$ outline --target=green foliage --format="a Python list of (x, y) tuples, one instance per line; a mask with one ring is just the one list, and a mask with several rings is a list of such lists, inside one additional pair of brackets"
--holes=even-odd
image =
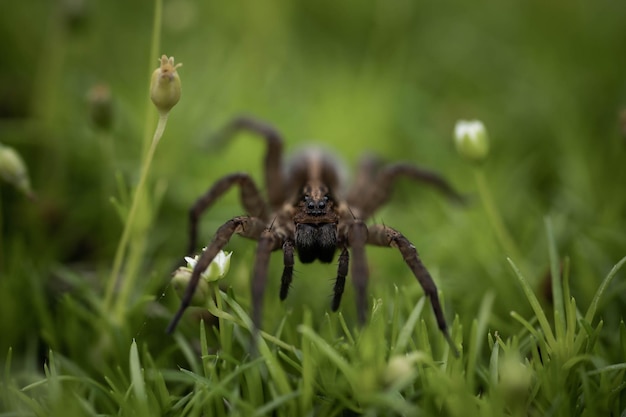
[[(286, 0), (210, 2), (171, 0), (148, 2), (34, 0), (12, 4), (0, 17), (0, 30), (6, 45), (0, 80), (0, 139), (25, 159), (36, 201), (0, 183), (0, 416), (172, 416), (273, 415), (277, 416), (422, 415), (464, 416), (622, 416), (626, 411), (625, 238), (626, 212), (624, 138), (619, 136), (618, 115), (623, 108), (626, 31), (623, 24), (626, 6), (619, 2), (463, 2), (403, 1), (291, 2)], [(360, 155), (371, 150), (388, 160), (403, 159), (439, 170), (470, 198), (467, 207), (453, 207), (411, 183), (398, 183), (393, 202), (372, 219), (398, 228), (414, 243), (439, 286), (459, 356), (454, 355), (434, 324), (430, 304), (396, 252), (369, 247), (371, 309), (367, 326), (358, 329), (350, 287), (338, 314), (326, 312), (336, 265), (299, 266), (289, 299), (278, 304), (277, 279), (270, 279), (261, 333), (253, 333), (250, 318), (249, 280), (255, 244), (234, 237), (227, 249), (233, 251), (230, 274), (208, 287), (212, 298), (204, 308), (192, 307), (173, 336), (163, 333), (178, 303), (168, 277), (185, 254), (187, 208), (212, 182), (229, 171), (246, 170), (261, 183), (262, 144), (244, 133), (222, 148), (210, 141), (211, 134), (239, 113), (250, 113), (275, 125), (284, 134), (288, 152), (310, 138), (335, 150), (352, 172)], [(157, 131), (159, 147), (152, 140), (158, 115), (149, 100), (150, 76), (163, 52), (181, 62), (182, 98)], [(454, 153), (452, 135), (456, 119), (482, 119), (489, 132), (489, 154), (480, 166), (470, 166)], [(234, 191), (213, 207), (202, 223), (202, 240), (207, 241), (218, 226), (241, 211)], [(280, 277), (280, 255), (272, 259), (270, 277)]]

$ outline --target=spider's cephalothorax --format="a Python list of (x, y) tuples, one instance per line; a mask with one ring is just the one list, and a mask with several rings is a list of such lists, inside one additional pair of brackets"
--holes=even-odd
[(415, 248), (401, 233), (390, 227), (378, 224), (368, 226), (364, 223), (381, 206), (389, 200), (392, 186), (399, 176), (428, 183), (455, 200), (462, 199), (439, 174), (404, 163), (384, 164), (373, 158), (365, 158), (360, 165), (353, 186), (343, 195), (341, 176), (333, 157), (318, 150), (308, 150), (294, 157), (285, 171), (282, 165), (282, 138), (271, 126), (249, 118), (237, 118), (218, 137), (225, 138), (242, 129), (253, 131), (266, 140), (267, 148), (264, 163), (264, 170), (267, 200), (263, 196), (250, 176), (244, 173), (229, 174), (217, 181), (190, 209), (190, 234), (188, 254), (196, 250), (198, 222), (200, 217), (222, 194), (235, 185), (239, 186), (241, 201), (247, 215), (234, 217), (222, 225), (196, 263), (191, 279), (178, 311), (167, 329), (173, 331), (191, 300), (201, 274), (235, 233), (259, 241), (252, 273), (252, 319), (257, 329), (260, 324), (262, 302), (267, 280), (270, 252), (283, 250), (284, 267), (281, 281), (280, 298), (285, 300), (293, 277), (294, 250), (302, 263), (310, 263), (316, 260), (326, 263), (333, 262), (335, 252), (339, 252), (337, 273), (331, 305), (333, 312), (339, 307), (349, 269), (354, 283), (358, 322), (365, 323), (367, 306), (366, 288), (369, 276), (365, 255), (365, 245), (373, 245), (397, 248), (431, 302), (438, 326), (454, 350), (434, 282), (419, 257)]

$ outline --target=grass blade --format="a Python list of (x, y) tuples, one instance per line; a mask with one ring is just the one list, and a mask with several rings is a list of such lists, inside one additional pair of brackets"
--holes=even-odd
[(406, 348), (410, 339), (411, 335), (415, 329), (419, 318), (423, 309), (425, 302), (425, 297), (421, 297), (417, 303), (406, 321), (399, 334), (395, 347), (393, 347), (392, 354), (398, 354), (406, 351)]
[(129, 364), (132, 387), (134, 393), (138, 404), (144, 412), (143, 415), (147, 415), (147, 398), (146, 389), (140, 362), (136, 341), (133, 338), (130, 351)]
[(545, 217), (545, 223), (549, 253), (551, 277), (551, 283), (554, 311), (554, 318), (556, 337), (558, 339), (562, 339), (565, 334), (565, 313), (560, 263), (551, 221), (549, 217)]
[(602, 296), (617, 273), (622, 267), (626, 262), (626, 255), (614, 266), (605, 278), (598, 289), (589, 307), (585, 316), (585, 319), (590, 325), (592, 321), (596, 312), (599, 301)]
[(307, 339), (324, 355), (332, 362), (336, 365), (339, 370), (344, 374), (351, 385), (354, 386), (357, 379), (357, 375), (355, 371), (344, 358), (323, 339), (319, 336), (310, 328), (304, 325), (299, 325), (298, 329), (303, 335)]
[(522, 274), (513, 261), (509, 258), (506, 258), (516, 275), (529, 302), (535, 314), (548, 343), (551, 346), (555, 346), (556, 340), (553, 333), (546, 316), (539, 302), (532, 289)]

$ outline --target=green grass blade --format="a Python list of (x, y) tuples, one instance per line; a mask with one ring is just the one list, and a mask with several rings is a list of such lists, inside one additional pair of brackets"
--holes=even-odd
[(266, 365), (271, 376), (279, 391), (279, 395), (284, 395), (292, 391), (286, 372), (284, 370), (274, 354), (269, 348), (267, 344), (264, 340), (260, 339), (258, 341), (259, 345), (258, 347), (261, 355), (265, 360)]
[(256, 409), (253, 416), (264, 416), (271, 415), (271, 412), (276, 409), (283, 406), (290, 401), (296, 398), (300, 395), (300, 391), (294, 391), (277, 397), (263, 406)]
[(626, 255), (614, 266), (602, 282), (595, 295), (594, 296), (585, 316), (585, 320), (590, 324), (591, 324), (596, 312), (598, 305), (600, 299), (617, 273), (622, 267), (626, 262)]
[(411, 336), (416, 328), (417, 324), (425, 303), (425, 297), (421, 297), (416, 304), (401, 330), (395, 345), (392, 349), (392, 354), (399, 354), (405, 352), (409, 341)]
[(516, 275), (529, 302), (536, 316), (542, 330), (549, 346), (555, 346), (556, 340), (553, 333), (546, 316), (539, 302), (532, 289), (522, 274), (513, 261), (509, 258), (506, 258)]
[(489, 367), (490, 381), (492, 386), (497, 386), (498, 382), (499, 360), (499, 344), (496, 342), (494, 342), (490, 357)]
[(11, 369), (11, 363), (13, 350), (12, 347), (9, 347), (6, 358), (5, 357), (4, 372), (4, 383), (8, 383), (10, 381)]
[(587, 372), (588, 375), (598, 374), (615, 371), (626, 370), (626, 363), (620, 363), (616, 364), (610, 365), (600, 368)]
[(325, 356), (345, 375), (349, 383), (354, 387), (357, 380), (357, 373), (344, 358), (323, 339), (319, 336), (309, 327), (301, 324), (298, 329), (303, 335), (308, 340)]
[(552, 223), (549, 217), (544, 218), (548, 243), (551, 277), (551, 282), (554, 312), (554, 318), (556, 338), (560, 340), (565, 336), (565, 321), (566, 317), (565, 313), (560, 263), (552, 226)]
[[(311, 341), (305, 339), (304, 334), (302, 337), (302, 369), (301, 388), (302, 394), (300, 398), (300, 411), (305, 410), (310, 408), (313, 403), (315, 389), (314, 388), (316, 373), (312, 354)], [(312, 318), (310, 310), (306, 309), (304, 313), (304, 318), (303, 322), (306, 327), (312, 327)]]
[(137, 403), (143, 412), (143, 415), (148, 415), (147, 400), (146, 388), (138, 352), (136, 341), (133, 339), (131, 346), (129, 358), (129, 364), (132, 387), (134, 393), (137, 400)]

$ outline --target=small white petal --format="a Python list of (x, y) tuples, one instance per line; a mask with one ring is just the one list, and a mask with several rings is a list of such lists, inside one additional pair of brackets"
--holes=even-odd
[(190, 257), (184, 257), (184, 258), (187, 263), (188, 267), (193, 269), (195, 266), (197, 262), (197, 257), (194, 258)]

